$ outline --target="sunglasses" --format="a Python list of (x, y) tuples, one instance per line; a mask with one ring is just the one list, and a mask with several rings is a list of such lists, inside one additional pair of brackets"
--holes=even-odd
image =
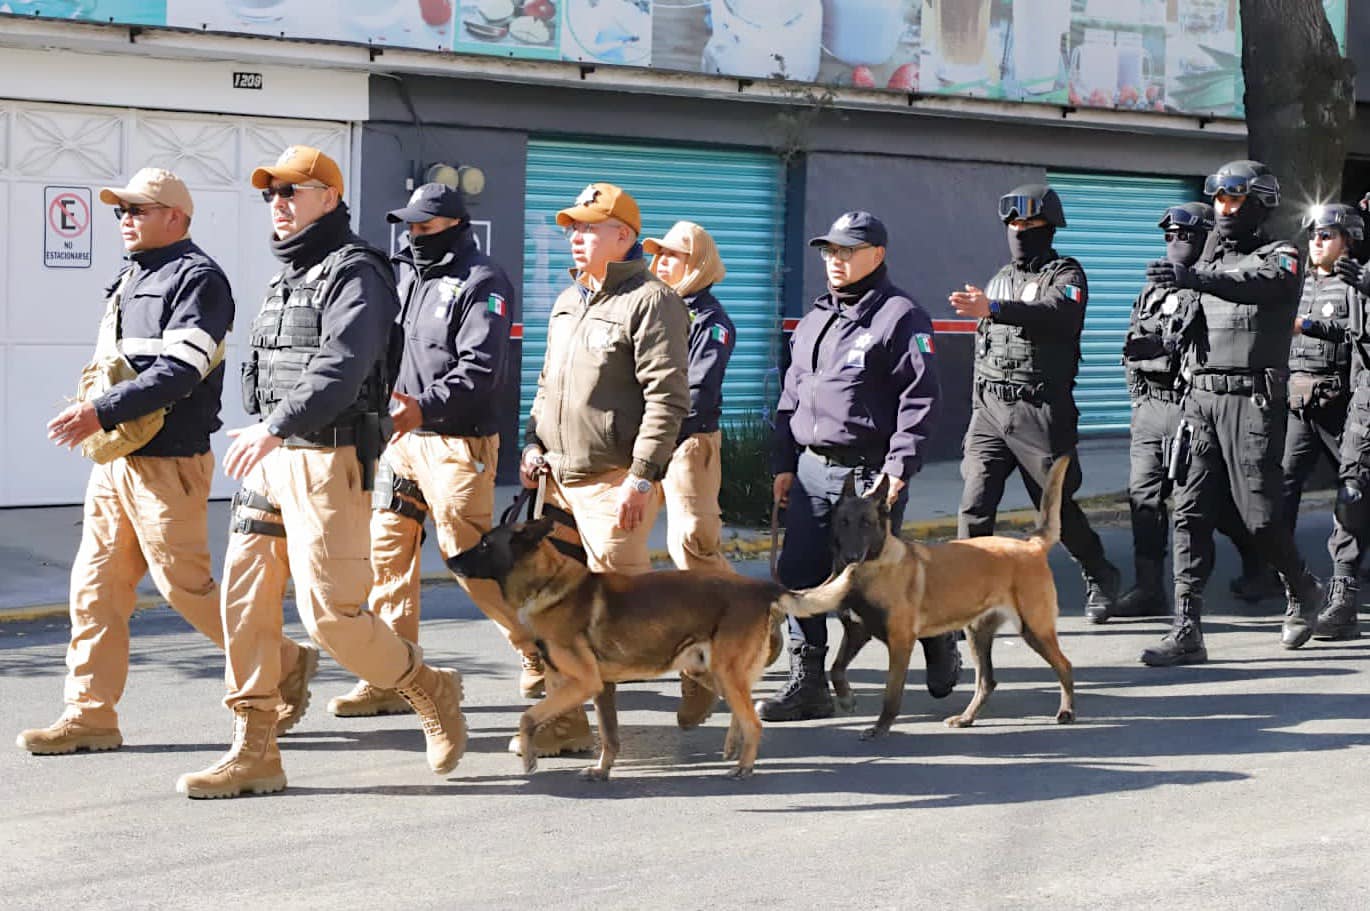
[(263, 201), (269, 203), (278, 196), (282, 199), (292, 199), (299, 190), (324, 190), (329, 188), (321, 185), (295, 184), (284, 184), (279, 186), (265, 188), (260, 191)]
[(1164, 233), (1164, 237), (1167, 242), (1177, 241), (1188, 241), (1194, 238), (1195, 233), (1189, 229), (1185, 228), (1169, 228)]
[(113, 212), (117, 221), (122, 221), (126, 216), (130, 216), (134, 218), (141, 218), (148, 212), (154, 209), (158, 209), (167, 208), (167, 206), (159, 204), (143, 204), (139, 205), (120, 206), (114, 207)]
[(864, 244), (854, 247), (824, 246), (819, 249), (820, 257), (826, 261), (850, 262), (856, 251), (871, 248), (872, 244)]
[(1308, 232), (1310, 240), (1314, 239), (1326, 243), (1336, 238), (1339, 232), (1334, 229), (1321, 228), (1311, 229)]

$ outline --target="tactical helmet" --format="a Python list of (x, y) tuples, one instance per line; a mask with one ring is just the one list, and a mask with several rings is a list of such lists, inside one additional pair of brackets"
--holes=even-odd
[(1205, 232), (1210, 232), (1215, 224), (1215, 213), (1213, 207), (1207, 204), (1199, 202), (1192, 202), (1168, 208), (1158, 223), (1158, 228), (1167, 229), (1173, 226), (1194, 229)]
[(1010, 191), (999, 199), (998, 210), (1000, 219), (1006, 224), (1015, 219), (1025, 219), (1040, 216), (1046, 219), (1049, 224), (1058, 227), (1066, 227), (1067, 223), (1060, 198), (1052, 188), (1044, 184), (1031, 184), (1017, 187)]
[(1303, 230), (1308, 231), (1318, 228), (1336, 228), (1354, 240), (1359, 241), (1364, 238), (1364, 218), (1351, 206), (1337, 203), (1311, 207), (1303, 218), (1302, 225)]
[(1237, 160), (1225, 164), (1205, 180), (1204, 195), (1212, 197), (1219, 195), (1240, 196), (1254, 196), (1261, 205), (1268, 209), (1278, 208), (1280, 201), (1280, 189), (1278, 180), (1265, 164), (1251, 160)]

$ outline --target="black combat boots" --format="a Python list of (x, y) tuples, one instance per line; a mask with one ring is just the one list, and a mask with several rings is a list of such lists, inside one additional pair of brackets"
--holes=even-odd
[(1119, 597), (1110, 612), (1112, 617), (1141, 617), (1166, 616), (1170, 614), (1170, 607), (1163, 581), (1164, 561), (1137, 556), (1136, 561), (1136, 581), (1135, 586)]
[(936, 699), (944, 698), (951, 694), (959, 681), (962, 661), (955, 633), (948, 633), (943, 635), (921, 639), (926, 666), (926, 687), (930, 695)]
[(1173, 624), (1171, 629), (1158, 646), (1145, 649), (1141, 656), (1141, 661), (1152, 668), (1204, 663), (1208, 659), (1201, 628), (1202, 599), (1194, 594), (1177, 595)]
[(797, 644), (790, 647), (790, 677), (779, 692), (758, 704), (757, 709), (762, 720), (768, 722), (787, 722), (831, 717), (834, 713), (834, 704), (825, 668), (826, 648)]
[(1314, 637), (1321, 640), (1346, 641), (1360, 638), (1358, 614), (1358, 584), (1355, 576), (1334, 576), (1331, 581), (1325, 603), (1316, 620)]
[(1092, 571), (1086, 570), (1083, 575), (1086, 589), (1085, 616), (1088, 621), (1094, 624), (1103, 624), (1114, 614), (1114, 609), (1121, 582), (1121, 575), (1117, 568), (1106, 560)]
[(1281, 643), (1284, 648), (1292, 650), (1301, 647), (1312, 637), (1317, 618), (1323, 599), (1322, 585), (1304, 568), (1295, 580), (1286, 582), (1287, 604), (1284, 621), (1282, 626)]
[(1284, 596), (1285, 590), (1277, 572), (1272, 567), (1261, 565), (1255, 565), (1244, 568), (1242, 574), (1229, 580), (1229, 590), (1234, 596), (1248, 603), (1255, 604), (1259, 602)]

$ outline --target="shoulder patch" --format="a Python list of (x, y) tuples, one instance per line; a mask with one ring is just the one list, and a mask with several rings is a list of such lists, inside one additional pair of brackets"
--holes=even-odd
[(1064, 296), (1073, 302), (1078, 303), (1083, 302), (1084, 293), (1081, 287), (1071, 284), (1066, 284), (1063, 289)]
[(1298, 255), (1282, 250), (1277, 253), (1277, 265), (1280, 270), (1296, 276), (1299, 274), (1299, 260)]
[(932, 334), (918, 333), (914, 337), (918, 349), (921, 353), (928, 354), (936, 353)]
[(503, 317), (508, 316), (508, 308), (506, 300), (501, 294), (491, 292), (487, 300), (487, 311), (496, 315)]
[(728, 344), (731, 336), (727, 327), (720, 325), (715, 325), (710, 328), (710, 336), (713, 340), (725, 345)]

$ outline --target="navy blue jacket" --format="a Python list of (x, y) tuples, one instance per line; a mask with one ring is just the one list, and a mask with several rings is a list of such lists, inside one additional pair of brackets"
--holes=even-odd
[(727, 366), (736, 343), (734, 324), (709, 288), (705, 288), (685, 300), (690, 314), (688, 375), (690, 390), (690, 409), (681, 426), (679, 442), (696, 433), (708, 433), (718, 430), (722, 411), (722, 387)]
[[(131, 274), (122, 295), (120, 349), (138, 373), (137, 378), (118, 384), (92, 403), (104, 430), (162, 408), (169, 408), (162, 430), (134, 455), (168, 457), (196, 455), (210, 450), (210, 435), (218, 429), (224, 372), (222, 362), (209, 372), (210, 357), (233, 325), (234, 305), (230, 284), (218, 265), (188, 238), (168, 246), (131, 254)], [(122, 279), (122, 275), (105, 293), (112, 294)]]
[(881, 471), (907, 481), (921, 468), (925, 443), (931, 432), (940, 394), (934, 351), (932, 320), (921, 306), (882, 275), (855, 305), (843, 307), (830, 291), (818, 299), (796, 328), (791, 339), (791, 360), (778, 405), (772, 468), (776, 473), (796, 471), (799, 448), (808, 446), (849, 448), (884, 454)]
[(420, 275), (408, 246), (392, 259), (400, 267), (400, 318), (406, 342), (395, 390), (417, 398), (423, 417), (421, 430), (452, 436), (485, 436), (498, 431), (497, 392), (505, 370), (514, 301), (513, 285), (503, 270), (479, 250), (468, 231), (459, 247)]

